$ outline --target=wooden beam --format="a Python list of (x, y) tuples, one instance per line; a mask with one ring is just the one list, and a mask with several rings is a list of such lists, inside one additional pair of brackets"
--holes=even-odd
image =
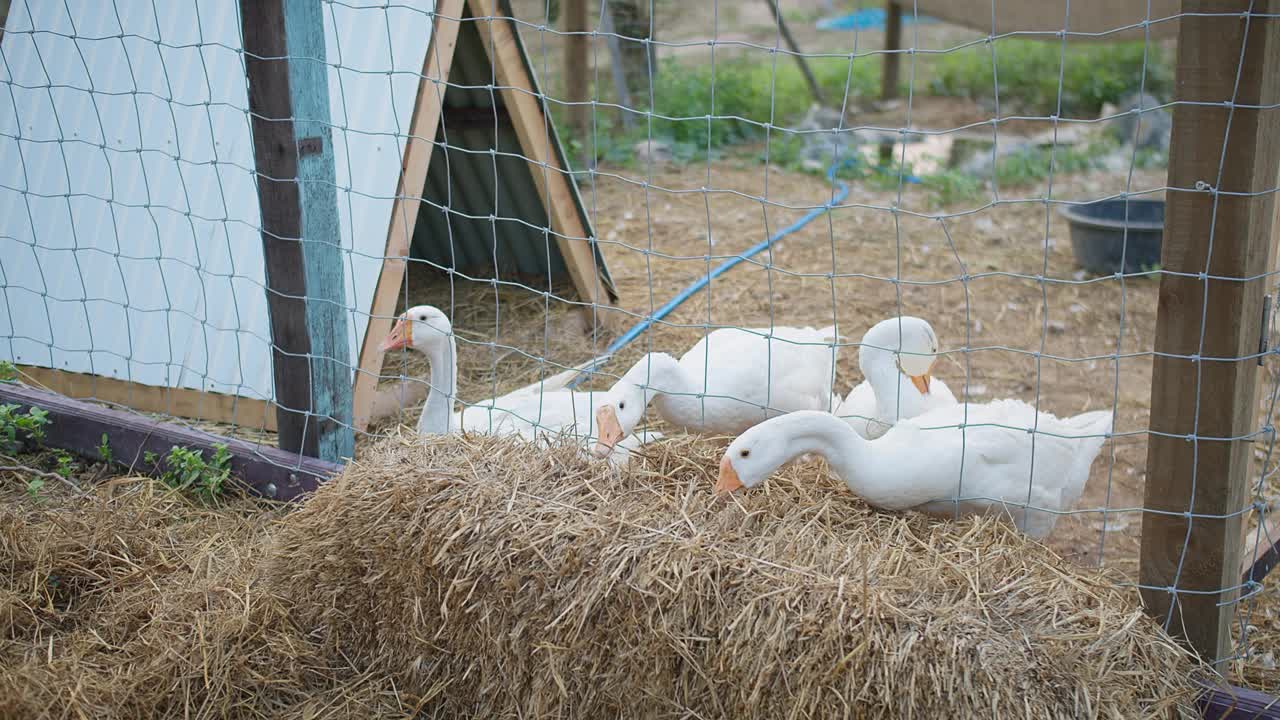
[(317, 428), (319, 458), (333, 462), (354, 456), (354, 434), (352, 424), (352, 373), (344, 257), (339, 223), (336, 172), (332, 132), (323, 4), (314, 0), (284, 0), (288, 74), (302, 223), (303, 253), (307, 294), (307, 326), (311, 351), (311, 424)]
[(276, 414), (271, 403), (263, 400), (191, 389), (154, 386), (113, 378), (26, 365), (17, 365), (20, 380), (28, 385), (35, 384), (69, 398), (87, 399), (126, 407), (141, 411), (229, 424), (272, 432), (276, 432)]
[(1197, 682), (1204, 691), (1198, 702), (1204, 720), (1280, 720), (1280, 699), (1270, 695), (1245, 688), (1228, 685), (1212, 685), (1202, 682)]
[[(886, 12), (886, 19), (884, 49), (886, 50), (882, 62), (882, 75), (881, 102), (887, 102), (899, 97), (899, 85), (901, 53), (895, 51), (902, 50), (902, 20), (903, 10), (902, 5), (894, 0), (887, 0), (885, 8)], [(892, 159), (894, 143), (882, 143), (879, 147), (879, 161), (886, 166)]]
[(590, 36), (584, 34), (589, 30), (587, 18), (587, 0), (565, 0), (563, 10), (564, 30), (567, 34), (564, 38), (564, 66), (562, 75), (565, 81), (567, 103), (573, 103), (567, 106), (571, 126), (580, 141), (586, 138), (590, 130), (591, 106), (586, 104), (590, 99), (590, 83), (589, 60)]
[[(581, 299), (594, 307), (606, 308), (611, 304), (595, 261), (595, 255), (575, 202), (570, 177), (554, 149), (549, 119), (543, 108), (543, 98), (533, 95), (534, 83), (526, 68), (518, 45), (513, 21), (503, 13), (495, 0), (465, 0), (478, 21), (478, 28), (500, 89), (501, 96), (514, 125), (541, 200), (547, 211), (557, 244)], [(597, 315), (599, 323), (605, 321), (601, 312)]]
[(1280, 19), (1258, 16), (1280, 12), (1280, 0), (1185, 0), (1180, 30), (1175, 100), (1214, 103), (1210, 105), (1175, 104), (1162, 255), (1162, 269), (1188, 275), (1161, 275), (1151, 397), (1151, 422), (1145, 501), (1143, 524), (1140, 572), (1144, 605), (1173, 632), (1212, 663), (1230, 656), (1234, 590), (1240, 579), (1241, 513), (1246, 506), (1252, 441), (1244, 438), (1254, 431), (1258, 347), (1277, 180), (1280, 171), (1280, 112), (1243, 107), (1280, 103)]
[(346, 313), (329, 116), (323, 21), (320, 7), (310, 0), (241, 0), (240, 5), (259, 201), (261, 209), (264, 260), (273, 346), (273, 383), (280, 448), (333, 460), (352, 455)]
[(801, 52), (782, 15), (777, 0), (765, 0), (771, 11), (780, 32), (789, 49), (794, 53), (793, 57), (797, 63), (809, 87), (813, 100), (824, 107), (826, 102), (821, 88), (811, 70), (806, 58)]
[(367, 328), (362, 343), (353, 391), (354, 425), (360, 432), (368, 428), (383, 360), (379, 345), (389, 331), (403, 277), (433, 150), (465, 0), (438, 0), (433, 14), (431, 38), (424, 61), (403, 155), (401, 173), (392, 207), (382, 267), (374, 291)]
[(175, 446), (201, 449), (209, 459), (216, 445), (225, 445), (231, 456), (230, 464), (233, 475), (257, 494), (276, 500), (291, 500), (313, 491), (321, 482), (343, 470), (341, 465), (311, 458), (278, 449), (220, 436), (111, 409), (16, 384), (0, 384), (0, 402), (18, 405), (22, 411), (34, 406), (48, 411), (49, 423), (46, 427), (45, 445), (64, 449), (94, 460), (101, 459), (97, 449), (105, 433), (115, 461), (122, 466), (148, 472), (161, 470), (145, 464), (146, 453), (153, 453), (162, 458)]

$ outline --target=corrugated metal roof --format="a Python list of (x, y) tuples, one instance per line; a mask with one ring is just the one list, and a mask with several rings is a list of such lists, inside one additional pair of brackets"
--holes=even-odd
[[(548, 215), (533, 181), (530, 164), (524, 159), (517, 135), (499, 94), (485, 88), (496, 82), (476, 22), (464, 21), (460, 27), (448, 89), (444, 96), (445, 114), (436, 138), (438, 143), (429, 167), (427, 182), (412, 245), (412, 257), (476, 277), (495, 277), (518, 281), (540, 290), (568, 278), (567, 267), (549, 227)], [(618, 298), (598, 245), (594, 253), (602, 282), (612, 301)], [(594, 236), (593, 227), (571, 175), (570, 184), (579, 216), (589, 238)], [(517, 32), (517, 42), (535, 93), (541, 94), (533, 67)], [(571, 167), (552, 124), (552, 140), (562, 167)]]

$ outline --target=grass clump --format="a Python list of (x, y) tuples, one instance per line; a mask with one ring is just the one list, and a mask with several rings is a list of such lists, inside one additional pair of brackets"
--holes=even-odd
[(1104, 103), (1115, 102), (1140, 90), (1157, 96), (1168, 93), (1172, 87), (1173, 73), (1169, 53), (1164, 47), (1137, 42), (1068, 45), (1064, 53), (1061, 43), (1003, 37), (989, 44), (942, 54), (919, 56), (924, 84), (933, 95), (988, 99), (996, 97), (997, 79), (1000, 99), (1006, 103), (1013, 101), (1021, 111), (1077, 117), (1096, 115)]
[[(648, 93), (639, 93), (629, 111), (635, 121), (631, 130), (619, 131), (616, 113), (600, 111), (596, 116), (594, 138), (569, 138), (567, 143), (573, 156), (594, 145), (596, 158), (626, 166), (633, 162), (631, 147), (637, 142), (651, 137), (670, 145), (675, 162), (699, 162), (725, 146), (766, 137), (766, 124), (785, 126), (794, 124), (814, 103), (810, 91), (796, 64), (789, 57), (778, 56), (775, 62), (718, 56), (715, 63), (674, 60), (663, 62), (654, 77), (651, 106)], [(829, 103), (841, 104), (847, 92), (850, 99), (878, 93), (880, 68), (873, 58), (851, 60), (843, 57), (810, 58), (810, 66)], [(566, 119), (561, 117), (561, 127), (567, 127)]]

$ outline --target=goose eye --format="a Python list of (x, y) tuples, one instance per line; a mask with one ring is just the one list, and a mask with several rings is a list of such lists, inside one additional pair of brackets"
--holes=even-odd
[(750, 454), (750, 450), (748, 449), (744, 449), (740, 451), (740, 456), (743, 458), (747, 458)]
[(618, 406), (619, 410), (621, 410), (625, 409), (625, 401), (619, 401)]

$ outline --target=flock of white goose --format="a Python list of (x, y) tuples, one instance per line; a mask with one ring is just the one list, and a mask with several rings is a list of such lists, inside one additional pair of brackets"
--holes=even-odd
[[(1073, 508), (1082, 493), (1093, 461), (1112, 430), (1112, 413), (1100, 410), (1060, 419), (1013, 398), (984, 403), (959, 403), (947, 385), (930, 375), (939, 346), (930, 324), (916, 317), (892, 317), (873, 326), (863, 336), (858, 358), (865, 380), (842, 399), (832, 391), (839, 339), (834, 328), (717, 329), (677, 359), (665, 353), (648, 353), (605, 392), (574, 392), (566, 387), (577, 375), (598, 363), (597, 359), (503, 396), (464, 405), (455, 412), (457, 349), (449, 319), (437, 308), (423, 304), (403, 313), (382, 345), (384, 352), (408, 347), (428, 356), (431, 387), (417, 429), (423, 434), (465, 431), (517, 435), (531, 440), (542, 434), (562, 434), (595, 440), (592, 453), (624, 466), (642, 442), (634, 432), (651, 405), (671, 428), (696, 433), (737, 436), (721, 458), (717, 492), (756, 487), (777, 469), (803, 456), (820, 455), (851, 490), (874, 506), (891, 510), (913, 509), (934, 514), (1007, 512), (1019, 529), (1038, 539), (1048, 535), (1060, 514)], [(662, 436), (649, 430), (643, 435), (649, 442)]]

